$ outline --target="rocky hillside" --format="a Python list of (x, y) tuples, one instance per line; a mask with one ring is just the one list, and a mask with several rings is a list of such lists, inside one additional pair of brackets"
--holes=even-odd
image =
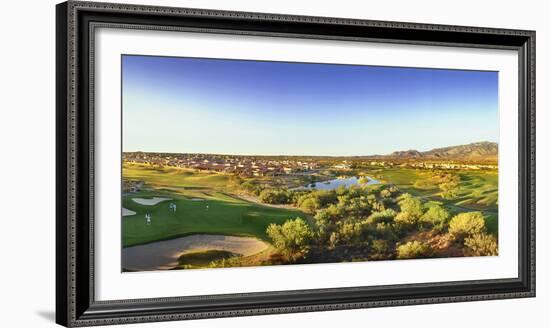
[(496, 161), (498, 157), (498, 144), (493, 142), (477, 142), (472, 144), (453, 146), (433, 149), (431, 150), (422, 152), (415, 150), (397, 151), (382, 157), (397, 159), (443, 159), (465, 161)]

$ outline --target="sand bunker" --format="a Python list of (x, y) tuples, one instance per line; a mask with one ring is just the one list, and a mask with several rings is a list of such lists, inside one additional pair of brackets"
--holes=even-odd
[(143, 205), (152, 206), (157, 204), (163, 201), (170, 200), (171, 200), (171, 198), (155, 197), (154, 197), (150, 199), (138, 198), (132, 198), (133, 201), (139, 204)]
[(135, 211), (129, 210), (125, 208), (122, 208), (122, 215), (124, 216), (128, 216), (135, 215), (136, 213)]
[(252, 255), (261, 252), (267, 248), (268, 244), (262, 241), (252, 237), (242, 237), (218, 235), (197, 234), (165, 241), (160, 241), (148, 244), (129, 247), (122, 249), (122, 265), (125, 269), (142, 271), (171, 269), (178, 265), (177, 259), (183, 253), (213, 250), (222, 250), (246, 256)]

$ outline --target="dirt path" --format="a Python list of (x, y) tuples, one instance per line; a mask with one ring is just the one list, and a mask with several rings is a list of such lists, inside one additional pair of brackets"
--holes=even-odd
[(269, 247), (269, 244), (253, 237), (244, 237), (217, 235), (197, 234), (169, 240), (124, 248), (122, 250), (122, 265), (125, 269), (141, 271), (162, 270), (172, 269), (178, 264), (177, 259), (181, 254), (191, 252), (211, 250), (222, 250), (227, 251), (245, 256), (249, 256), (261, 252)]

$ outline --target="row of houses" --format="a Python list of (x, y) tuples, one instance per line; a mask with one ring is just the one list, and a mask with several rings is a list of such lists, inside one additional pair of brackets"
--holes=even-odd
[(264, 157), (246, 156), (239, 156), (208, 154), (164, 154), (135, 152), (137, 153), (124, 153), (123, 161), (133, 163), (140, 163), (153, 165), (188, 168), (199, 170), (230, 173), (233, 173), (245, 176), (263, 176), (272, 175), (291, 174), (314, 170), (320, 167), (318, 163), (311, 161), (284, 159), (277, 159)]
[(447, 162), (426, 162), (418, 161), (402, 162), (380, 161), (371, 161), (368, 163), (372, 166), (387, 167), (404, 167), (426, 169), (445, 169), (450, 170), (457, 169), (478, 170), (495, 169), (499, 168), (497, 164), (475, 164), (469, 163)]
[(493, 169), (497, 169), (499, 165), (487, 164), (471, 164), (463, 163), (441, 162), (431, 162), (427, 163), (423, 162), (415, 162), (411, 163), (407, 163), (403, 165), (415, 168), (439, 169), (463, 169), (472, 170)]

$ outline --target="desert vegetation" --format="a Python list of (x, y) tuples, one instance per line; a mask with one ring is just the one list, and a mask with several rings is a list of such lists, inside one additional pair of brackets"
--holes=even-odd
[[(177, 166), (155, 160), (146, 163), (127, 160), (123, 166), (123, 197), (122, 242), (124, 249), (200, 234), (251, 238), (266, 246), (249, 249), (208, 244), (182, 253), (160, 268), (185, 269), (290, 264), (392, 260), (472, 256), (498, 256), (498, 177), (495, 168), (470, 168), (471, 164), (458, 165), (427, 164), (420, 161), (388, 162), (382, 163), (362, 160), (344, 161), (338, 158), (248, 158), (240, 156), (237, 161), (248, 163), (267, 163), (275, 168), (274, 174), (250, 175), (246, 171), (226, 172)], [(280, 162), (296, 171), (285, 172), (276, 165)], [(129, 264), (124, 270), (133, 271)], [(159, 159), (167, 155), (156, 155)]]
[[(497, 255), (496, 236), (487, 232), (486, 218), (481, 211), (473, 211), (456, 213), (445, 208), (441, 202), (425, 202), (392, 186), (383, 185), (361, 187), (341, 188), (331, 191), (313, 191), (289, 198), (295, 199), (293, 205), (314, 218), (308, 229), (303, 219), (289, 220), (280, 225), (274, 224), (269, 226), (267, 233), (276, 249), (292, 263), (340, 262), (353, 261), (402, 259), (440, 257)], [(289, 233), (293, 226), (296, 233)]]

